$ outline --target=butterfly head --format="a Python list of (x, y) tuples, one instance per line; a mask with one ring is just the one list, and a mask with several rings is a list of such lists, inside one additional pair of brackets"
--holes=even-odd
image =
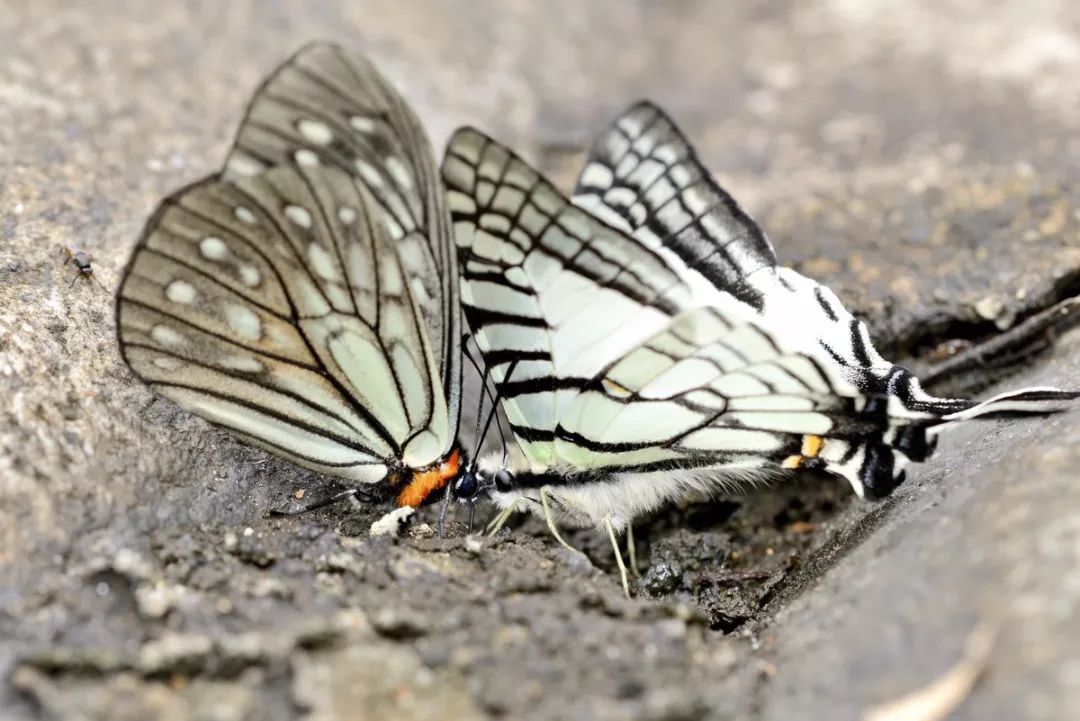
[(488, 498), (492, 492), (508, 492), (514, 487), (514, 481), (512, 472), (503, 468), (493, 471), (476, 467), (472, 467), (467, 469), (451, 483), (450, 492), (454, 500), (465, 503), (474, 503)]

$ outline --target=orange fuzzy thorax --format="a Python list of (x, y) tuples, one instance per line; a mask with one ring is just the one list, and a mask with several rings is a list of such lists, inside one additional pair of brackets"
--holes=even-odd
[(460, 457), (458, 449), (454, 449), (446, 458), (436, 465), (426, 469), (414, 471), (410, 482), (402, 489), (397, 498), (397, 505), (401, 507), (405, 506), (418, 507), (434, 492), (445, 487), (449, 481), (457, 476), (460, 468)]

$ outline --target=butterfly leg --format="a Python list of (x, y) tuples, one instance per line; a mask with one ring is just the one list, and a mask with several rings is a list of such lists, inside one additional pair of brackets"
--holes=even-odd
[(629, 586), (627, 568), (622, 557), (621, 551), (612, 525), (610, 519), (605, 516), (604, 523), (605, 527), (613, 548), (614, 554), (620, 573), (621, 580), (625, 595), (629, 598), (631, 597)]
[(559, 533), (555, 524), (548, 499), (548, 486), (541, 487), (539, 495), (544, 512), (545, 519), (550, 531), (559, 543), (571, 551), (578, 552), (575, 548), (568, 543)]
[(470, 535), (472, 534), (474, 526), (475, 515), (476, 509), (476, 505), (477, 504), (473, 503), (469, 505), (469, 509), (467, 525), (467, 534)]
[(438, 515), (436, 528), (438, 537), (444, 537), (445, 525), (445, 520), (447, 515), (451, 497), (450, 486), (447, 485)]
[(301, 515), (339, 502), (347, 498), (352, 497), (358, 498), (363, 497), (368, 497), (366, 493), (360, 488), (351, 488), (337, 493), (325, 499), (308, 505), (296, 510), (284, 511), (273, 509), (268, 512), (268, 515), (274, 517), (285, 517)]
[(626, 531), (626, 541), (629, 560), (629, 567), (632, 573), (635, 578), (640, 578), (641, 576), (637, 560), (635, 543), (632, 524), (628, 524)]
[(499, 532), (516, 509), (517, 499), (507, 507), (499, 512), (493, 520), (489, 524), (486, 530), (489, 536), (493, 536)]

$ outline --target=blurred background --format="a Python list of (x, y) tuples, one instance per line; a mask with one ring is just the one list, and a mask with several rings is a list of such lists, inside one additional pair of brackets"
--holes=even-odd
[[(116, 353), (111, 292), (145, 220), (163, 194), (219, 168), (248, 98), (262, 77), (311, 38), (335, 39), (370, 55), (418, 111), (437, 149), (460, 124), (474, 124), (508, 143), (568, 190), (594, 134), (636, 98), (651, 98), (669, 110), (727, 189), (763, 224), (784, 263), (828, 284), (868, 322), (884, 353), (923, 368), (949, 349), (977, 343), (1080, 291), (1080, 8), (1063, 0), (660, 2), (280, 1), (187, 2), (0, 0), (0, 677), (0, 718), (327, 719), (408, 718), (850, 719), (944, 677), (963, 658), (975, 628), (998, 629), (990, 651), (976, 657), (983, 677), (953, 719), (1073, 719), (1080, 717), (1079, 504), (1074, 478), (1080, 455), (1078, 415), (955, 431), (892, 500), (875, 506), (858, 502), (840, 485), (817, 478), (662, 517), (638, 531), (647, 572), (633, 601), (623, 601), (606, 549), (581, 535), (588, 561), (571, 556), (529, 525), (478, 552), (459, 538), (368, 539), (375, 510), (342, 508), (287, 523), (261, 517), (305, 489), (325, 494), (333, 484), (255, 451), (153, 397), (131, 377)], [(1080, 346), (1075, 332), (1015, 381), (1077, 386)], [(86, 249), (106, 290), (73, 278), (60, 249), (67, 243)], [(763, 571), (766, 576), (741, 582), (736, 573)]]

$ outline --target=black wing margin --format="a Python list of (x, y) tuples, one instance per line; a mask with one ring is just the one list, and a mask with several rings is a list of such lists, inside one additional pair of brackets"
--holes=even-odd
[(236, 181), (279, 165), (311, 166), (324, 165), (339, 167), (367, 190), (384, 211), (382, 215), (432, 337), (432, 348), (440, 371), (455, 435), (459, 414), (461, 365), (461, 323), (458, 270), (443, 190), (430, 142), (413, 110), (367, 58), (330, 42), (314, 42), (303, 47), (276, 69), (257, 90), (245, 114), (222, 174), (226, 180)]
[(764, 306), (761, 294), (747, 279), (753, 272), (778, 265), (774, 249), (762, 230), (728, 193), (716, 183), (680, 130), (662, 109), (648, 101), (639, 101), (624, 112), (596, 137), (574, 192), (574, 203), (599, 216), (627, 228), (637, 239), (653, 247), (668, 247), (688, 266), (718, 288), (759, 310)]

